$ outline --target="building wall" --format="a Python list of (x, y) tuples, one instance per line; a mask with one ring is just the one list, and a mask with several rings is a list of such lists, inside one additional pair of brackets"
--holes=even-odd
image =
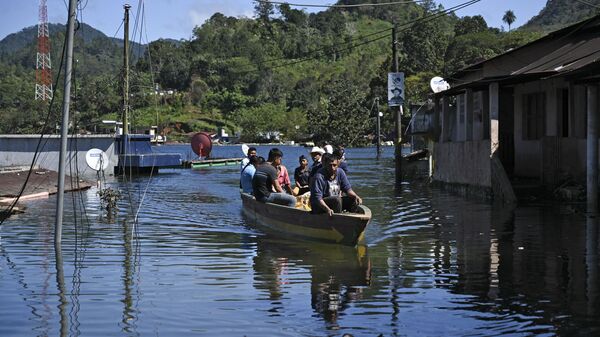
[(434, 171), (433, 178), (438, 181), (453, 184), (461, 184), (484, 188), (491, 188), (490, 142), (490, 140), (482, 140), (478, 141), (452, 142), (446, 142), (436, 143), (434, 150)]
[[(555, 183), (567, 177), (585, 184), (586, 164), (586, 139), (587, 117), (586, 88), (582, 85), (572, 85), (560, 79), (540, 81), (515, 86), (515, 172), (516, 176), (541, 178), (545, 175), (556, 175), (558, 179)], [(545, 132), (544, 139), (536, 140), (523, 140), (523, 95), (540, 91), (546, 92), (546, 107)], [(568, 136), (564, 137), (561, 131), (561, 101), (559, 94), (561, 89), (569, 89), (568, 118)], [(549, 165), (543, 154), (551, 154), (556, 153), (550, 160), (556, 161), (556, 165)], [(556, 144), (556, 149), (542, 148), (550, 144)], [(557, 142), (548, 141), (548, 138), (557, 138)], [(558, 172), (542, 172), (554, 169)]]
[[(86, 152), (93, 148), (97, 148), (105, 152), (109, 158), (109, 167), (106, 172), (112, 173), (112, 168), (118, 164), (118, 157), (115, 151), (115, 146), (114, 135), (79, 135), (75, 137), (69, 136), (68, 146), (67, 167), (71, 163), (77, 167), (81, 176), (93, 177), (97, 174), (87, 166), (85, 159)], [(0, 166), (30, 166), (40, 137), (39, 135), (0, 135)], [(51, 170), (58, 171), (58, 166), (60, 146), (60, 137), (57, 135), (48, 135), (43, 137), (40, 153), (36, 162), (36, 167)]]
[[(516, 85), (514, 89), (514, 110), (515, 116), (514, 123), (515, 164), (514, 175), (522, 177), (541, 178), (543, 174), (543, 168), (548, 168), (547, 163), (543, 163), (543, 155), (544, 151), (542, 138), (533, 140), (529, 139), (524, 139), (524, 96), (529, 94), (538, 93), (545, 93), (545, 110), (544, 133), (541, 137), (555, 137), (559, 136), (559, 100), (557, 93), (560, 89), (569, 87), (569, 84), (560, 79), (552, 79), (554, 80), (537, 81)], [(570, 111), (569, 114), (572, 128), (577, 128), (581, 114), (585, 111)]]

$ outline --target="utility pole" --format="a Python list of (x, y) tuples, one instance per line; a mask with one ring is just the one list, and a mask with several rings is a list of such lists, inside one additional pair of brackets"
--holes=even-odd
[(62, 240), (62, 230), (63, 216), (66, 164), (67, 142), (69, 123), (69, 112), (72, 68), (73, 58), (74, 25), (76, 17), (76, 8), (77, 0), (69, 0), (67, 40), (66, 59), (64, 86), (63, 109), (62, 115), (61, 136), (61, 144), (59, 158), (59, 165), (57, 198), (56, 209), (55, 236), (55, 247), (59, 247)]
[(381, 151), (381, 123), (380, 125), (381, 114), (379, 106), (379, 97), (377, 97), (376, 99), (375, 97), (376, 103), (376, 111), (377, 115), (376, 124), (376, 137), (377, 147), (376, 145), (377, 151), (377, 159), (381, 158), (380, 157)]
[(123, 146), (126, 140), (125, 141), (126, 136), (129, 132), (128, 126), (129, 96), (129, 38), (128, 40), (129, 32), (129, 9), (132, 7), (128, 4), (125, 4), (124, 7), (125, 12), (124, 17), (124, 67), (123, 72), (124, 76), (123, 81), (123, 121)]
[[(395, 129), (396, 133), (395, 146), (395, 177), (396, 185), (399, 186), (402, 181), (402, 172), (401, 168), (402, 164), (402, 148), (401, 144), (402, 136), (402, 128), (401, 124), (402, 110), (402, 104), (400, 104), (397, 112), (395, 116)], [(392, 71), (396, 73), (399, 71), (397, 49), (397, 34), (396, 25), (395, 22), (392, 31), (392, 40), (393, 62), (393, 67)]]

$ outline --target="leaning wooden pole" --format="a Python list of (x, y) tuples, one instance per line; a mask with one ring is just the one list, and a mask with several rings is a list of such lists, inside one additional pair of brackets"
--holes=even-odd
[(64, 203), (65, 180), (66, 168), (66, 161), (69, 121), (69, 115), (70, 95), (73, 57), (74, 26), (76, 18), (76, 8), (77, 0), (69, 0), (67, 31), (67, 41), (65, 71), (63, 105), (61, 131), (61, 144), (59, 156), (58, 175), (58, 185), (56, 209), (55, 236), (55, 246), (60, 246), (62, 239), (62, 230)]

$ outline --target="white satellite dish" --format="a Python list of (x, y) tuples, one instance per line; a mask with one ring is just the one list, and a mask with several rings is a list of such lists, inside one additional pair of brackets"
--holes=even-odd
[(437, 76), (432, 78), (430, 82), (430, 86), (434, 93), (438, 93), (449, 89), (450, 85), (441, 77)]
[(101, 149), (93, 148), (86, 152), (86, 162), (89, 167), (95, 171), (104, 170), (108, 168), (109, 162), (108, 156)]

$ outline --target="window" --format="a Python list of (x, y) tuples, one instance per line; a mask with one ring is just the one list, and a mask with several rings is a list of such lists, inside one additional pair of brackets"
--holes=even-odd
[(545, 121), (546, 97), (545, 93), (539, 92), (541, 93), (535, 93), (523, 95), (523, 140), (540, 140), (545, 134)]
[(559, 128), (560, 132), (560, 136), (565, 138), (570, 136), (569, 133), (569, 91), (567, 88), (558, 89), (558, 94), (557, 96), (559, 101), (558, 103), (560, 123)]

